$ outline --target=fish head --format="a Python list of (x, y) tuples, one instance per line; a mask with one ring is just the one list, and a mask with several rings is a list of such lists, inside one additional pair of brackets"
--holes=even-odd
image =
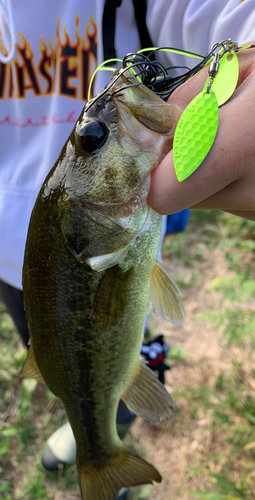
[[(122, 68), (116, 72), (110, 83), (94, 98), (86, 104), (66, 144), (62, 157), (62, 170), (64, 166), (64, 186), (66, 195), (77, 203), (78, 202), (90, 212), (89, 218), (97, 227), (105, 246), (104, 251), (101, 244), (91, 246), (87, 256), (98, 255), (102, 252), (107, 253), (116, 251), (132, 242), (144, 225), (148, 210), (146, 200), (150, 187), (150, 175), (172, 147), (174, 131), (181, 112), (179, 106), (167, 104), (141, 83), (137, 79), (130, 71)], [(109, 244), (111, 231), (119, 233), (115, 243)]]
[(73, 143), (77, 154), (79, 174), (82, 178), (83, 200), (95, 210), (118, 219), (125, 217), (137, 211), (142, 203), (146, 200), (150, 185), (150, 175), (166, 154), (172, 147), (174, 131), (181, 112), (178, 106), (167, 104), (142, 84), (129, 72), (118, 70), (115, 75), (111, 84), (87, 104), (78, 120), (73, 135)]

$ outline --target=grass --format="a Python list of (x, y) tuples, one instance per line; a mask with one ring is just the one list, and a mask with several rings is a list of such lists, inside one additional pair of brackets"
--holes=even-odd
[(59, 479), (63, 489), (67, 488), (71, 485), (78, 490), (77, 477), (69, 477), (68, 471), (59, 478), (59, 474), (47, 473), (40, 465), (40, 447), (42, 442), (46, 442), (49, 432), (53, 431), (65, 420), (65, 413), (59, 401), (45, 388), (32, 379), (21, 379), (18, 374), (26, 356), (26, 352), (20, 342), (14, 326), (1, 301), (0, 304), (0, 393), (0, 500), (38, 500), (53, 499), (58, 487)]
[(203, 386), (194, 388), (182, 395), (190, 399), (191, 403), (191, 418), (195, 420), (207, 420), (207, 429), (211, 434), (213, 443), (208, 454), (204, 455), (198, 467), (189, 473), (198, 478), (207, 478), (211, 484), (207, 486), (206, 491), (197, 491), (189, 494), (193, 497), (206, 500), (232, 500), (243, 499), (250, 500), (254, 499), (255, 479), (254, 469), (255, 447), (255, 394), (254, 390), (255, 376), (251, 366), (245, 366), (245, 360), (241, 363), (233, 363), (231, 374), (227, 376), (222, 373), (215, 378), (213, 387)]
[[(202, 432), (210, 437), (208, 446), (204, 448), (193, 466), (188, 466), (184, 480), (180, 483), (179, 492), (185, 499), (216, 500), (251, 500), (255, 498), (255, 474), (254, 470), (255, 448), (255, 373), (254, 364), (255, 342), (255, 223), (216, 211), (193, 211), (186, 232), (164, 239), (164, 256), (177, 264), (175, 277), (181, 289), (195, 295), (207, 279), (207, 292), (212, 306), (196, 316), (203, 324), (210, 323), (220, 331), (222, 349), (228, 352), (232, 349), (238, 349), (237, 359), (233, 359), (230, 370), (221, 369), (215, 377), (198, 385), (180, 388), (174, 395), (177, 408), (172, 420), (177, 432), (183, 433), (184, 426), (202, 425)], [(43, 386), (29, 379), (21, 380), (18, 374), (26, 355), (13, 324), (2, 303), (0, 303), (0, 500), (79, 500), (79, 495), (77, 475), (75, 466), (53, 473), (45, 472), (40, 463), (40, 455), (47, 439), (65, 420), (65, 413), (60, 402)], [(224, 256), (228, 274), (208, 278), (205, 274), (205, 262), (214, 257), (216, 251)], [(153, 486), (135, 488), (132, 494), (133, 500), (150, 500), (157, 498)], [(189, 359), (182, 349), (172, 346), (172, 358), (168, 362), (172, 366), (189, 363)], [(131, 433), (128, 437), (128, 444), (135, 444)], [(177, 500), (178, 493), (167, 500)], [(178, 402), (189, 401), (186, 406)]]
[[(174, 255), (180, 259), (180, 249), (184, 255), (184, 263), (186, 267), (196, 262), (197, 276), (199, 276), (199, 256), (203, 257), (203, 251), (198, 252), (197, 249), (209, 249), (213, 247), (223, 252), (227, 266), (232, 273), (214, 278), (208, 285), (208, 291), (214, 296), (215, 292), (221, 296), (219, 307), (215, 309), (213, 302), (209, 311), (198, 313), (197, 317), (213, 324), (222, 331), (222, 347), (226, 349), (238, 346), (242, 361), (232, 363), (231, 373), (226, 375), (223, 370), (215, 379), (211, 385), (207, 384), (174, 394), (190, 401), (189, 419), (207, 421), (206, 430), (211, 433), (213, 443), (208, 453), (204, 453), (199, 464), (187, 472), (186, 481), (193, 477), (201, 486), (200, 490), (187, 492), (187, 497), (203, 500), (235, 500), (239, 499), (252, 500), (255, 496), (255, 477), (254, 470), (255, 448), (255, 375), (253, 359), (255, 344), (255, 223), (225, 213), (205, 212), (193, 212), (187, 236), (187, 247), (180, 235), (174, 246)], [(202, 220), (199, 243), (193, 244), (198, 232), (194, 227)], [(164, 251), (169, 251), (167, 244)], [(210, 241), (208, 245), (208, 235), (210, 235)]]

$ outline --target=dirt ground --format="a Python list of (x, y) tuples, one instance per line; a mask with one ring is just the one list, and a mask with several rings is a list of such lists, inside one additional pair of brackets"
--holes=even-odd
[[(196, 317), (197, 313), (210, 310), (219, 307), (221, 295), (207, 291), (211, 279), (231, 272), (225, 265), (223, 253), (218, 250), (209, 251), (203, 262), (201, 270), (203, 275), (195, 289), (191, 287), (182, 291), (182, 298), (185, 306), (187, 317), (185, 328), (175, 327), (168, 323), (152, 318), (151, 327), (155, 333), (163, 333), (170, 346), (179, 348), (186, 352), (188, 357), (186, 362), (174, 367), (166, 373), (166, 387), (170, 393), (180, 390), (185, 392), (189, 387), (195, 387), (204, 384), (210, 386), (220, 372), (230, 373), (233, 359), (238, 359), (240, 351), (236, 348), (227, 351), (220, 346), (221, 330), (216, 330), (214, 326)], [(146, 459), (156, 465), (163, 478), (162, 483), (154, 487), (147, 498), (151, 500), (186, 500), (190, 498), (189, 491), (196, 490), (205, 491), (209, 485), (204, 477), (199, 480), (189, 477), (190, 467), (196, 467), (210, 456), (210, 451), (214, 453), (222, 452), (221, 444), (214, 440), (213, 432), (207, 428), (209, 422), (205, 419), (193, 420), (189, 418), (189, 401), (180, 395), (174, 398), (177, 409), (169, 420), (157, 425), (152, 425), (137, 417), (132, 427), (132, 435), (139, 440), (140, 448), (145, 450)], [(193, 269), (182, 268), (176, 260), (163, 259), (163, 264), (170, 274), (192, 275)]]

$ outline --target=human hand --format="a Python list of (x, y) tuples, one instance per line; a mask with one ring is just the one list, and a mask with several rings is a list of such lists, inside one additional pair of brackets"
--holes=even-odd
[[(215, 141), (206, 158), (194, 173), (182, 182), (178, 182), (174, 169), (173, 156), (173, 151), (170, 151), (152, 175), (151, 189), (148, 198), (148, 203), (158, 212), (162, 214), (171, 214), (187, 208), (206, 209), (217, 208), (255, 221), (255, 121), (254, 117), (255, 101), (255, 49), (248, 49), (238, 53), (240, 71), (237, 87), (232, 97), (224, 105), (219, 108), (219, 125)], [(184, 110), (191, 100), (202, 91), (208, 75), (208, 68), (206, 67), (174, 91), (167, 102), (177, 104)]]

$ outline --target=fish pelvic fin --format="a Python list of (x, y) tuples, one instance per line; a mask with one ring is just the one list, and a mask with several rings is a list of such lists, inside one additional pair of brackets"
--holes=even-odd
[(100, 333), (103, 333), (107, 331), (117, 322), (124, 312), (130, 293), (129, 288), (130, 279), (133, 272), (133, 268), (128, 269), (124, 274), (121, 269), (119, 269), (117, 265), (112, 268), (108, 269), (102, 279), (96, 294), (92, 310), (91, 319), (91, 326)]
[(20, 376), (33, 378), (39, 382), (44, 383), (46, 383), (45, 382), (39, 369), (35, 358), (34, 351), (32, 346), (31, 344), (27, 355), (27, 357), (20, 372)]
[(156, 423), (169, 418), (174, 408), (174, 403), (171, 396), (167, 391), (162, 383), (158, 379), (155, 373), (146, 365), (146, 362), (142, 357), (137, 366), (130, 384), (121, 398), (132, 412), (153, 423)]
[(186, 316), (184, 306), (180, 296), (180, 291), (173, 279), (162, 266), (159, 261), (157, 261), (152, 271), (150, 293), (150, 312), (163, 320), (169, 321), (176, 325), (185, 325)]
[(102, 468), (92, 468), (87, 465), (82, 465), (77, 455), (77, 464), (80, 487), (82, 495), (82, 500), (115, 500), (117, 495), (121, 488), (153, 483), (154, 482), (161, 482), (162, 478), (158, 471), (154, 467), (139, 456), (128, 450), (122, 444), (119, 452), (115, 457)]

